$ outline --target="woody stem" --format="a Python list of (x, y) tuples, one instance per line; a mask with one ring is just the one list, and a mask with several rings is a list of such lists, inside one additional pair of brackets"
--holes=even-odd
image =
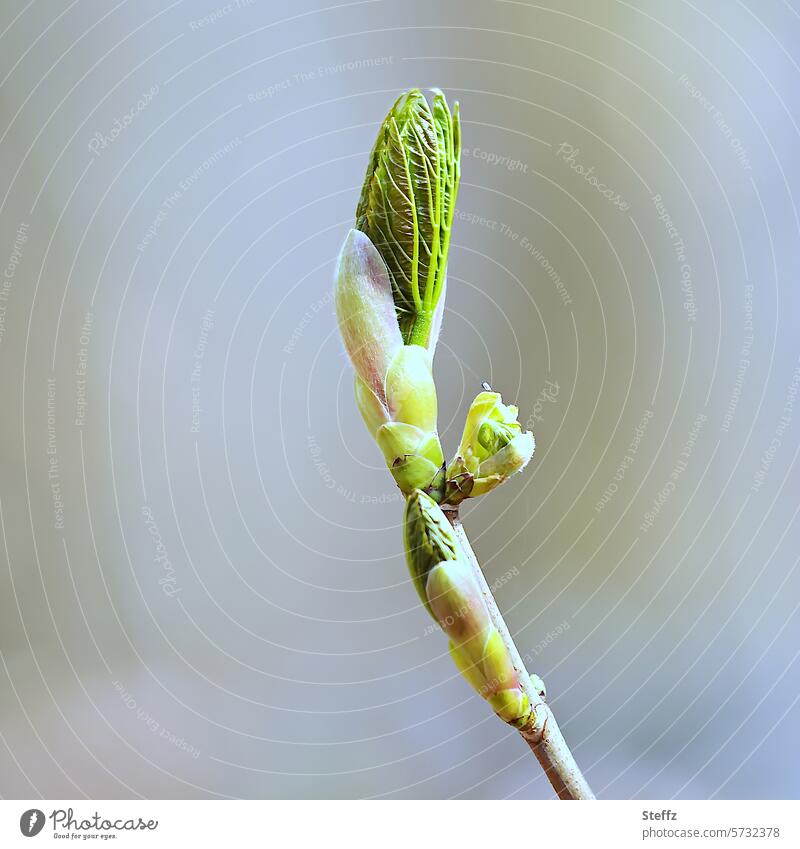
[(534, 709), (532, 722), (520, 732), (535, 755), (560, 799), (595, 799), (594, 794), (577, 764), (569, 748), (552, 711), (533, 686), (522, 659), (491, 591), (459, 517), (458, 510), (445, 510), (445, 514), (452, 525), (459, 545), (471, 566), (480, 587), (492, 621), (507, 649), (524, 691)]

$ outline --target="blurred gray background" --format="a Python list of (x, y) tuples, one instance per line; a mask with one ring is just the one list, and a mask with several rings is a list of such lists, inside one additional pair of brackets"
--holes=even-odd
[(495, 719), (457, 674), (408, 580), (401, 547), (401, 501), (355, 408), (330, 296), (335, 256), (350, 225), (376, 127), (401, 89), (437, 85), (462, 104), (463, 178), (450, 262), (447, 314), (435, 369), (445, 452), (455, 450), (468, 403), (487, 379), (535, 431), (538, 449), (527, 472), (464, 511), (467, 527), (526, 660), (546, 680), (556, 713), (595, 790), (603, 797), (797, 797), (798, 790), (800, 340), (797, 331), (800, 12), (795, 2), (430, 2), (130, 2), (5, 0), (0, 21), (0, 266), (0, 451), (0, 793), (6, 797), (550, 797), (550, 787), (519, 737)]

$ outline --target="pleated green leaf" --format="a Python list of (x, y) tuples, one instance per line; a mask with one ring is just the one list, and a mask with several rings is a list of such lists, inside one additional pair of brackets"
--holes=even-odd
[(433, 107), (419, 89), (412, 89), (397, 99), (382, 126), (372, 152), (356, 214), (356, 227), (369, 237), (383, 257), (391, 275), (398, 320), (405, 342), (428, 346), (436, 307), (443, 292), (448, 252), (460, 172), (460, 127), (457, 103), (452, 114), (441, 91), (434, 90)]
[(438, 504), (425, 493), (417, 489), (409, 495), (406, 506), (404, 526), (404, 540), (407, 563), (415, 587), (424, 605), (435, 619), (436, 615), (430, 605), (426, 587), (429, 572), (441, 562), (455, 560), (458, 556), (455, 537), (451, 526)]

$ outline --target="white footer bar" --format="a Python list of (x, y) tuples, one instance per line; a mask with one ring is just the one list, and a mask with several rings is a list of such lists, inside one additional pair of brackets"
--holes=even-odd
[(339, 846), (391, 849), (397, 847), (515, 849), (582, 846), (622, 848), (631, 846), (735, 847), (800, 847), (800, 803), (793, 801), (608, 801), (575, 803), (519, 801), (125, 801), (22, 801), (0, 801), (0, 847), (75, 844), (154, 847), (321, 847)]

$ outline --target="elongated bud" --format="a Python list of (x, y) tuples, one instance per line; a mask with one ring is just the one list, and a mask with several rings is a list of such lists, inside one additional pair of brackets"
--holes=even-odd
[(372, 152), (356, 214), (356, 227), (368, 235), (386, 261), (392, 280), (397, 316), (405, 343), (433, 348), (438, 332), (445, 285), (446, 266), (460, 174), (460, 128), (458, 104), (450, 111), (443, 93), (435, 88), (432, 106), (419, 89), (412, 89), (398, 98), (383, 123)]
[(350, 230), (340, 252), (337, 268), (335, 287), (335, 300), (338, 323), (345, 347), (357, 374), (385, 407), (385, 378), (391, 363), (404, 344), (395, 315), (389, 274), (383, 259), (367, 236), (357, 230)]
[(426, 588), (429, 604), (438, 622), (450, 639), (449, 646), (450, 654), (463, 676), (478, 694), (488, 702), (501, 719), (517, 727), (524, 727), (531, 719), (531, 707), (529, 699), (520, 685), (519, 677), (500, 634), (492, 622), (480, 588), (468, 564), (460, 559), (440, 563), (429, 572)]
[(420, 346), (403, 344), (395, 312), (389, 279), (384, 262), (369, 239), (361, 232), (352, 229), (341, 251), (336, 282), (336, 301), (337, 315), (345, 346), (356, 371), (355, 392), (358, 406), (367, 427), (381, 449), (387, 464), (401, 490), (406, 494), (417, 488), (440, 491), (444, 480), (444, 458), (436, 429), (437, 399), (432, 373), (431, 352)]
[(493, 624), (480, 587), (469, 565), (460, 556), (451, 526), (441, 509), (430, 497), (418, 491), (410, 496), (406, 507), (405, 542), (408, 565), (415, 586), (426, 607), (448, 636), (450, 653), (460, 672), (477, 693), (486, 699), (500, 718), (516, 727), (524, 727), (531, 719), (532, 709), (502, 638)]
[(515, 473), (523, 469), (532, 457), (535, 445), (532, 432), (523, 431), (517, 419), (518, 407), (503, 404), (499, 393), (485, 390), (477, 396), (470, 408), (458, 453), (447, 468), (445, 498), (450, 504), (457, 504), (466, 497), (476, 497), (490, 491)]

